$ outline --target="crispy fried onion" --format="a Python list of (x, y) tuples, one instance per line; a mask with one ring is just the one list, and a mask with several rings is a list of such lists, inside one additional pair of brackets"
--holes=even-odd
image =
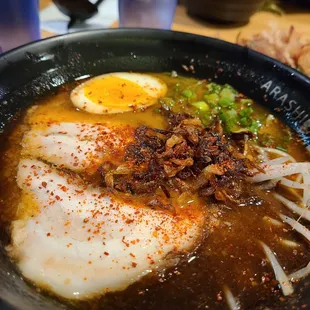
[(214, 197), (218, 200), (228, 200), (239, 203), (241, 198), (249, 191), (245, 183), (247, 176), (251, 176), (251, 171), (255, 165), (250, 159), (245, 156), (240, 148), (240, 137), (236, 139), (225, 136), (219, 123), (209, 129), (205, 129), (200, 120), (187, 117), (186, 115), (176, 114), (169, 117), (169, 126), (167, 130), (156, 129), (144, 126), (138, 127), (135, 132), (135, 142), (127, 147), (122, 165), (114, 167), (108, 162), (104, 162), (99, 169), (105, 184), (111, 190), (134, 194), (150, 194), (161, 188), (166, 197), (170, 197), (171, 190), (175, 190), (181, 193), (189, 191), (198, 192), (201, 197)]

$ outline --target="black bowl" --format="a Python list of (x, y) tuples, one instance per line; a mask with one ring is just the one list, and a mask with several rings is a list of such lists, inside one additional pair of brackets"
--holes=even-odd
[(204, 0), (187, 0), (186, 5), (189, 14), (211, 20), (212, 21), (223, 23), (247, 23), (252, 15), (262, 6), (264, 0)]
[[(175, 70), (180, 74), (191, 75), (201, 78), (210, 78), (219, 83), (228, 83), (266, 107), (283, 119), (302, 138), (306, 145), (310, 146), (310, 107), (309, 103), (310, 79), (298, 72), (270, 58), (246, 48), (211, 38), (169, 31), (138, 29), (101, 30), (76, 33), (44, 40), (18, 48), (0, 57), (0, 129), (5, 130), (16, 113), (34, 103), (37, 98), (65, 83), (84, 75), (95, 75), (115, 71), (161, 72)], [(15, 267), (5, 254), (4, 247), (7, 241), (4, 234), (0, 239), (0, 298), (8, 302), (16, 309), (45, 309), (70, 309), (74, 306), (43, 294), (39, 294), (36, 289), (24, 282)], [(310, 303), (310, 288), (301, 283), (295, 298), (291, 298), (279, 304), (265, 304), (253, 305), (253, 309), (291, 309), (294, 305), (298, 310), (301, 304)], [(186, 72), (181, 65), (194, 65), (194, 72)], [(176, 305), (175, 309), (187, 309), (186, 304)], [(152, 305), (164, 309), (152, 301)], [(128, 309), (132, 309), (134, 305), (128, 305)]]

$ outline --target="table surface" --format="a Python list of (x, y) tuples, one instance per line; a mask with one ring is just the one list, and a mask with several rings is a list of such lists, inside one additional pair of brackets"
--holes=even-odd
[[(310, 38), (310, 10), (302, 9), (294, 7), (285, 7), (286, 15), (280, 16), (267, 12), (258, 12), (252, 16), (249, 23), (243, 26), (233, 25), (224, 25), (212, 24), (202, 20), (188, 16), (184, 7), (178, 5), (176, 12), (173, 26), (172, 27), (173, 30), (181, 31), (219, 38), (231, 42), (235, 42), (238, 35), (241, 33), (242, 37), (248, 37), (265, 29), (270, 23), (274, 23), (283, 28), (287, 28), (293, 25), (296, 29), (298, 31)], [(49, 0), (40, 0), (40, 8), (41, 10), (50, 5), (53, 1)], [(42, 37), (48, 37), (54, 35), (43, 30)], [(110, 27), (117, 27), (118, 24), (116, 20)]]

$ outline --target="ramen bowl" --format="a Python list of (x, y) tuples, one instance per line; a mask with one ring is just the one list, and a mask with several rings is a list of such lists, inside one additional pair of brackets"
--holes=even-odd
[[(303, 142), (307, 148), (310, 144), (310, 110), (309, 99), (310, 79), (298, 72), (268, 57), (245, 48), (216, 39), (178, 32), (143, 29), (124, 29), (120, 30), (101, 30), (82, 32), (51, 38), (26, 45), (2, 55), (0, 59), (0, 129), (4, 132), (10, 131), (24, 110), (45, 96), (54, 94), (62, 85), (75, 82), (81, 79), (112, 72), (173, 72), (183, 76), (201, 79), (209, 79), (218, 84), (229, 84), (243, 94), (266, 108), (290, 127)], [(9, 241), (8, 226), (2, 225), (1, 233), (0, 270), (1, 279), (0, 286), (0, 298), (16, 309), (76, 309), (90, 306), (90, 300), (78, 304), (40, 290), (24, 279), (16, 266), (9, 258), (5, 249)], [(155, 295), (148, 295), (146, 291), (140, 294), (138, 306), (129, 291), (119, 299), (110, 296), (108, 303), (104, 298), (98, 305), (105, 309), (163, 309), (164, 305), (170, 309), (187, 309), (209, 304), (202, 301), (192, 304), (194, 292), (185, 298), (178, 290), (172, 291), (175, 295), (170, 295), (171, 299), (162, 292), (156, 300), (156, 285), (152, 285), (148, 290), (153, 291)], [(291, 309), (309, 305), (309, 282), (307, 278), (296, 285), (294, 295), (288, 298), (256, 300), (251, 309)], [(213, 304), (220, 309), (225, 309), (226, 305), (220, 303), (222, 297), (218, 295), (218, 300)]]

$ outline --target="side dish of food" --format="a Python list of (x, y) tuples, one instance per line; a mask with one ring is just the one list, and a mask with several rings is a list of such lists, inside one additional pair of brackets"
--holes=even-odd
[(86, 302), (94, 308), (116, 309), (251, 309), (258, 305), (294, 297), (297, 282), (301, 285), (310, 272), (309, 226), (310, 216), (310, 165), (308, 152), (300, 139), (276, 116), (228, 84), (220, 85), (211, 81), (180, 76), (175, 73), (148, 73), (114, 72), (62, 86), (57, 92), (36, 102), (22, 114), (12, 127), (2, 135), (0, 190), (2, 225), (9, 228), (10, 238), (6, 251), (26, 281), (46, 294), (71, 302), (77, 307)]
[(305, 38), (301, 32), (299, 32), (292, 26), (287, 29), (282, 29), (273, 24), (268, 29), (264, 30), (248, 39), (240, 38), (240, 35), (237, 39), (237, 43), (248, 47), (282, 62), (287, 65), (299, 70), (310, 77), (310, 38)]

